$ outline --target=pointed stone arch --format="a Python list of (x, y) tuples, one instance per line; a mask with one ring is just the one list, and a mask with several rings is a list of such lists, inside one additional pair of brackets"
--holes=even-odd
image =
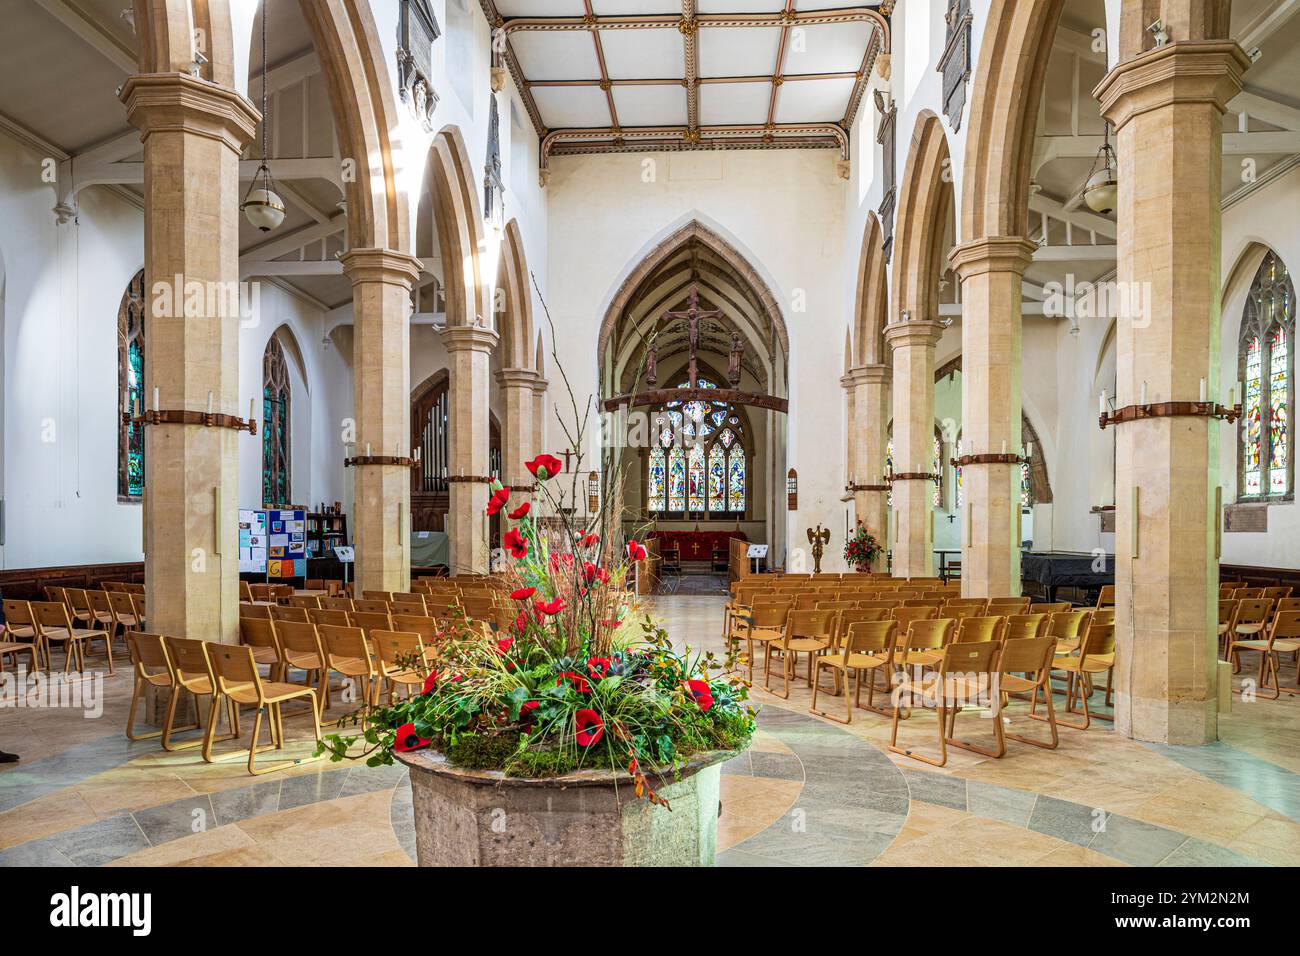
[(874, 210), (867, 217), (858, 267), (854, 313), (854, 365), (888, 364), (890, 356), (883, 339), (884, 327), (888, 320), (888, 281), (882, 227)]
[(482, 256), (486, 243), (483, 220), (477, 195), (476, 178), (461, 131), (455, 126), (447, 126), (437, 134), (429, 150), (417, 214), (416, 233), (416, 255), (422, 257), (432, 256), (436, 250), (442, 262), (447, 321), (448, 327), (486, 325), (492, 314)]
[(522, 236), (517, 219), (512, 219), (506, 224), (501, 257), (499, 261), (497, 286), (502, 296), (503, 311), (498, 315), (498, 330), (501, 337), (501, 363), (504, 368), (531, 368), (531, 349), (534, 338), (534, 326), (531, 278), (524, 250)]
[(942, 247), (949, 218), (953, 211), (954, 193), (951, 177), (951, 158), (941, 121), (933, 111), (923, 110), (917, 117), (902, 182), (895, 245), (893, 304), (895, 320), (899, 322), (905, 310), (912, 321), (931, 321), (938, 319), (938, 279), (945, 256)]

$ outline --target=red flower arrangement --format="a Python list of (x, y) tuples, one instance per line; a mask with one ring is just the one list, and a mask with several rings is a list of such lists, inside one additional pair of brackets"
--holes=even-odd
[(518, 521), (525, 517), (529, 512), (531, 506), (529, 502), (525, 501), (517, 508), (509, 513), (508, 517), (512, 520)]
[(599, 742), (604, 732), (603, 720), (595, 710), (589, 709), (581, 709), (575, 713), (576, 741), (581, 747), (589, 747)]
[(502, 545), (508, 549), (512, 557), (520, 560), (528, 556), (528, 541), (516, 528), (512, 528), (502, 536)]
[(706, 680), (690, 679), (685, 682), (687, 694), (699, 707), (702, 713), (706, 713), (713, 705), (714, 701), (710, 686)]
[(535, 594), (537, 589), (534, 587), (524, 587), (513, 590), (510, 595), (511, 599), (516, 600), (526, 600), (530, 598)]
[(647, 557), (647, 550), (642, 544), (633, 539), (628, 542), (627, 549), (629, 560), (636, 562), (643, 560)]
[(421, 738), (415, 733), (414, 723), (408, 721), (397, 729), (393, 746), (395, 752), (408, 752), (428, 747), (431, 741), (427, 738)]
[(486, 511), (488, 516), (496, 515), (509, 500), (511, 489), (503, 486), (495, 491), (491, 496), (488, 503)]
[(532, 460), (524, 463), (527, 470), (539, 481), (544, 481), (561, 473), (563, 469), (562, 464), (558, 458), (549, 454), (540, 454)]

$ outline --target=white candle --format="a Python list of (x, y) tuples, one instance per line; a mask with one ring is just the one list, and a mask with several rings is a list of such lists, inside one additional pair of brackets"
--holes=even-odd
[(1004, 454), (1006, 453), (1006, 442), (1004, 439), (1001, 443), (1001, 453)]
[(207, 412), (210, 416), (213, 411), (213, 394), (210, 389), (207, 394)]
[(1099, 414), (1105, 415), (1107, 411), (1107, 390), (1104, 386), (1099, 397)]
[(255, 400), (251, 397), (249, 403), (249, 408), (248, 419), (251, 423), (254, 419)]
[(1025, 457), (1032, 458), (1033, 454), (1033, 441), (1027, 443), (1026, 448)]
[(1202, 404), (1206, 401), (1207, 389), (1207, 383), (1205, 378), (1201, 378), (1199, 384), (1199, 400)]
[(1244, 398), (1244, 386), (1242, 381), (1238, 380), (1233, 396), (1233, 404), (1234, 406), (1242, 402)]
[(367, 442), (366, 445), (366, 456), (367, 458), (371, 457), (371, 443)]
[(422, 446), (416, 445), (415, 450), (414, 459), (417, 463), (421, 461)]
[(158, 386), (153, 387), (153, 407), (155, 412), (160, 411), (160, 391)]
[(1147, 405), (1147, 384), (1145, 380), (1141, 383), (1140, 390), (1140, 400), (1139, 404), (1143, 405)]

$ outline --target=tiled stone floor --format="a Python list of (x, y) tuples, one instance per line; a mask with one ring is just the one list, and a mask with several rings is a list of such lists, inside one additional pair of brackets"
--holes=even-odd
[[(724, 765), (718, 863), (731, 866), (834, 865), (1288, 865), (1300, 856), (1300, 698), (1234, 704), (1234, 712), (1221, 718), (1221, 742), (1205, 748), (1149, 746), (1120, 738), (1103, 722), (1084, 732), (1062, 728), (1060, 749), (1046, 752), (1012, 741), (1003, 760), (952, 750), (947, 767), (933, 768), (888, 752), (889, 720), (860, 710), (847, 727), (809, 715), (807, 684), (797, 684), (786, 702), (762, 691), (761, 671), (753, 697), (763, 710), (752, 750)], [(130, 743), (123, 736), (130, 680), (119, 667), (119, 675), (105, 680), (102, 717), (86, 720), (78, 710), (0, 709), (0, 748), (22, 753), (23, 761), (0, 771), (0, 865), (412, 865), (414, 855), (409, 783), (403, 770), (317, 762), (254, 779), (240, 761), (206, 765), (195, 750), (165, 754), (154, 740)], [(721, 597), (676, 595), (655, 599), (654, 607), (676, 639), (700, 649), (721, 650)], [(934, 722), (920, 715), (904, 723), (900, 738), (906, 745), (933, 746)], [(285, 719), (293, 756), (310, 752), (302, 719)], [(965, 734), (981, 735), (980, 718), (968, 717)], [(1011, 722), (1024, 726), (1023, 705), (1010, 708)]]

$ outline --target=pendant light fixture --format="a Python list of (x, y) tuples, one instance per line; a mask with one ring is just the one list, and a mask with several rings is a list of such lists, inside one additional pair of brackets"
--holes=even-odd
[(283, 201), (274, 190), (274, 182), (268, 165), (268, 132), (269, 128), (268, 97), (269, 75), (267, 52), (267, 21), (269, 0), (262, 0), (261, 18), (262, 68), (262, 148), (261, 161), (240, 207), (251, 224), (263, 232), (276, 228), (284, 221), (286, 209)]
[(1084, 187), (1083, 198), (1088, 207), (1099, 214), (1108, 215), (1114, 211), (1117, 201), (1117, 186), (1118, 182), (1116, 154), (1109, 141), (1109, 122), (1105, 125), (1104, 142), (1097, 155)]

